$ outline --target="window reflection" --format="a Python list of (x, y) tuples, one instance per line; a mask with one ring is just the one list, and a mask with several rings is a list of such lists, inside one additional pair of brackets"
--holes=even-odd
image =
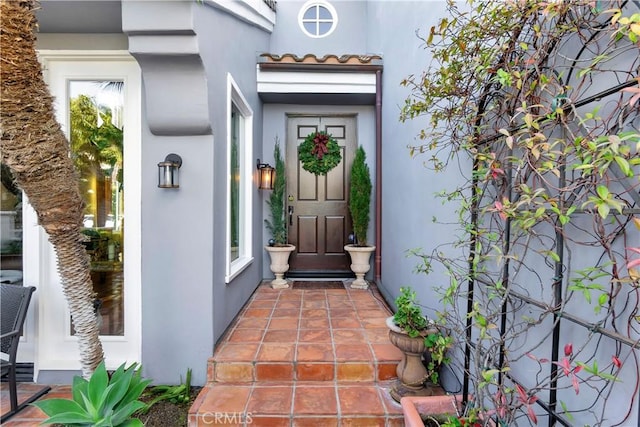
[(230, 260), (233, 261), (239, 258), (239, 247), (240, 225), (239, 219), (240, 211), (240, 166), (238, 152), (239, 148), (240, 126), (241, 116), (235, 105), (232, 105), (231, 128), (231, 152), (230, 169), (231, 173), (230, 186), (230, 201), (231, 205), (230, 220), (231, 227), (230, 231), (231, 237)]
[(70, 81), (69, 86), (69, 135), (73, 159), (80, 178), (80, 188), (85, 204), (83, 224), (83, 233), (86, 237), (85, 246), (91, 262), (91, 275), (95, 297), (94, 305), (98, 313), (101, 335), (124, 335), (123, 289), (124, 285), (123, 268), (124, 209), (123, 156), (123, 83), (115, 81)]
[(2, 163), (1, 168), (0, 203), (0, 282), (21, 285), (23, 284), (23, 272), (22, 219), (22, 191), (15, 185), (13, 176), (8, 166)]

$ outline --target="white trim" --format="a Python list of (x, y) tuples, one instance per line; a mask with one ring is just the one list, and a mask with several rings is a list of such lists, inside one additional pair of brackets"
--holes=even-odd
[(219, 9), (223, 10), (248, 23), (273, 33), (276, 18), (276, 13), (272, 10), (261, 0), (206, 0), (205, 3)]
[[(332, 34), (337, 27), (338, 23), (338, 15), (336, 9), (328, 2), (324, 0), (308, 0), (301, 8), (298, 14), (298, 23), (300, 28), (304, 34), (311, 38), (323, 38)], [(331, 28), (324, 34), (316, 34), (308, 32), (304, 25), (305, 21), (304, 16), (310, 7), (316, 7), (321, 6), (327, 9), (332, 17), (331, 21), (319, 19), (313, 22), (331, 22), (332, 24)]]
[[(66, 123), (68, 110), (62, 103), (66, 102), (67, 79), (80, 80), (85, 79), (94, 80), (111, 79), (125, 81), (125, 103), (127, 110), (124, 123), (125, 143), (124, 162), (125, 201), (127, 222), (126, 227), (124, 275), (126, 281), (124, 302), (125, 320), (125, 336), (101, 336), (107, 368), (114, 369), (125, 361), (141, 361), (141, 283), (142, 279), (141, 266), (141, 156), (141, 72), (135, 59), (126, 51), (60, 51), (42, 50), (37, 53), (43, 65), (45, 78), (56, 98), (56, 112), (59, 122)], [(46, 304), (39, 304), (38, 325), (38, 350), (36, 354), (36, 369), (76, 370), (80, 368), (77, 338), (69, 335), (69, 311), (61, 289), (60, 281), (55, 268), (55, 255), (44, 231), (36, 223), (35, 213), (30, 213), (28, 235), (29, 243), (38, 241), (40, 262), (33, 266), (37, 272), (29, 271), (29, 281), (36, 277), (39, 283), (39, 301)], [(51, 68), (53, 64), (68, 65), (52, 73)]]
[[(253, 175), (254, 164), (253, 159), (253, 112), (230, 73), (227, 73), (227, 154), (226, 161), (227, 173), (226, 188), (227, 192), (226, 201), (226, 241), (225, 248), (226, 254), (225, 283), (230, 283), (237, 275), (248, 267), (253, 262), (252, 245)], [(239, 214), (240, 230), (239, 257), (232, 261), (229, 249), (231, 245), (231, 199), (229, 190), (232, 177), (230, 169), (231, 157), (231, 140), (232, 136), (231, 123), (232, 105), (235, 105), (244, 118), (241, 133), (242, 144), (239, 150), (240, 174), (240, 195), (239, 199), (240, 205)]]
[(337, 73), (281, 71), (262, 71), (258, 64), (257, 69), (257, 87), (259, 93), (331, 93), (376, 94), (376, 77), (374, 73)]

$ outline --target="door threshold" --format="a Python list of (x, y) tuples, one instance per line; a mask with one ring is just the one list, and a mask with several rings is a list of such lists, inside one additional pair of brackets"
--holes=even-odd
[(347, 271), (337, 270), (333, 271), (323, 270), (305, 270), (303, 271), (290, 271), (286, 273), (285, 277), (298, 280), (310, 280), (317, 281), (321, 280), (352, 279), (356, 276), (351, 271)]

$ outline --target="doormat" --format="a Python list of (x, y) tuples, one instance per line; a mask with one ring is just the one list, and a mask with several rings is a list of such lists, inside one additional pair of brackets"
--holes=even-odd
[(292, 285), (292, 289), (311, 290), (337, 289), (345, 289), (344, 285), (342, 281), (294, 281)]

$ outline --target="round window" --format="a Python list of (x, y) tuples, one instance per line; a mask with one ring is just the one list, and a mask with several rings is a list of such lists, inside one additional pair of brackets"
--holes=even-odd
[(300, 10), (298, 19), (300, 27), (304, 33), (310, 37), (317, 38), (325, 37), (331, 34), (337, 25), (338, 21), (336, 10), (332, 5), (325, 1), (312, 0), (306, 3)]

